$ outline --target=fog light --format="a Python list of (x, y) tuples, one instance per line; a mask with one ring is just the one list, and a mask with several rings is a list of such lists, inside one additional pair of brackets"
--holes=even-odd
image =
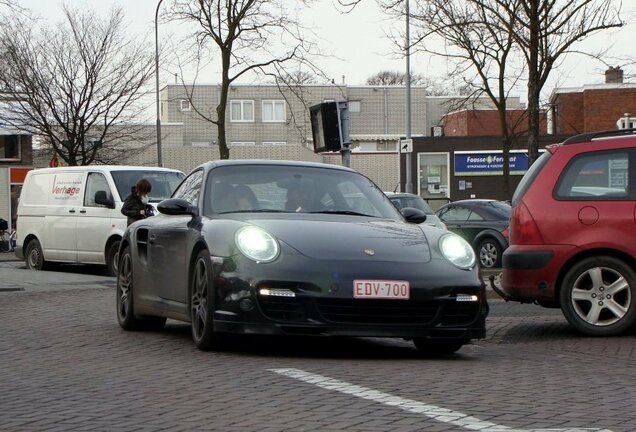
[(259, 290), (259, 294), (265, 296), (288, 297), (295, 297), (295, 295), (294, 291), (287, 289), (278, 289), (262, 288)]
[(254, 304), (252, 300), (247, 298), (245, 298), (239, 301), (239, 306), (241, 310), (246, 311), (250, 311), (254, 308)]
[(475, 302), (479, 301), (479, 297), (476, 295), (461, 294), (457, 294), (456, 299), (457, 302)]

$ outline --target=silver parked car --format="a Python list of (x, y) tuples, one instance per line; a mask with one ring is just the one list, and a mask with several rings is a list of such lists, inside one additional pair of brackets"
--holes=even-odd
[(402, 192), (384, 192), (398, 210), (407, 207), (415, 208), (423, 211), (426, 215), (426, 221), (422, 223), (442, 229), (447, 229), (446, 225), (442, 222), (424, 199), (420, 196), (415, 194)]

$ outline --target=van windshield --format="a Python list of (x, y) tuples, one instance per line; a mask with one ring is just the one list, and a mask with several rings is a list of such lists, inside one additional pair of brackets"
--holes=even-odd
[(120, 171), (112, 171), (112, 176), (115, 182), (121, 200), (124, 200), (131, 192), (132, 187), (142, 178), (148, 179), (152, 187), (149, 198), (151, 202), (157, 202), (170, 197), (176, 188), (185, 176), (183, 173), (176, 171), (172, 172), (168, 171), (136, 170), (124, 170)]

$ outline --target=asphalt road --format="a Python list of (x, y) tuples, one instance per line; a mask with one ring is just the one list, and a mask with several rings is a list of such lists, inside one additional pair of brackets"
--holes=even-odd
[(222, 352), (201, 353), (192, 344), (188, 326), (171, 320), (162, 332), (125, 332), (117, 326), (114, 308), (114, 279), (99, 273), (99, 268), (64, 267), (51, 272), (28, 272), (20, 262), (0, 262), (0, 431), (434, 431), (597, 431), (630, 432), (636, 430), (636, 331), (619, 338), (591, 338), (579, 336), (569, 327), (559, 311), (492, 300), (487, 337), (446, 358), (422, 358), (409, 341), (388, 339), (235, 337)]

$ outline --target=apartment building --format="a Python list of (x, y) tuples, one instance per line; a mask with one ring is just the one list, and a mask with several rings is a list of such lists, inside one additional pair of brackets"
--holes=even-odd
[[(323, 85), (304, 85), (296, 87), (279, 87), (273, 84), (255, 85), (232, 85), (229, 92), (226, 116), (226, 138), (232, 158), (295, 159), (340, 164), (340, 155), (336, 153), (319, 155), (314, 155), (309, 110), (310, 106), (326, 101), (348, 101), (352, 152), (351, 166), (367, 175), (382, 187), (393, 189), (399, 180), (399, 158), (397, 147), (400, 138), (406, 135), (406, 92), (403, 86), (354, 86), (336, 83)], [(164, 159), (173, 167), (188, 171), (196, 160), (218, 159), (217, 128), (210, 120), (216, 117), (215, 111), (220, 99), (220, 86), (215, 84), (199, 84), (195, 85), (169, 84), (162, 88), (160, 96)], [(428, 96), (426, 87), (412, 86), (411, 91), (411, 136), (416, 137), (431, 136), (433, 126), (439, 125), (443, 115), (458, 108), (464, 98), (460, 96)], [(491, 104), (484, 97), (470, 107), (490, 108)], [(519, 98), (511, 98), (510, 106), (520, 106)]]

